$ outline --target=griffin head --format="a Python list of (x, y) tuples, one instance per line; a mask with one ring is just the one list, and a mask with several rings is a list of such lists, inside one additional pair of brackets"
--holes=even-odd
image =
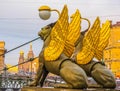
[(43, 41), (44, 40), (45, 41), (48, 36), (49, 36), (52, 29), (56, 22), (54, 23), (49, 24), (42, 28), (41, 29), (38, 33), (38, 37), (39, 35)]

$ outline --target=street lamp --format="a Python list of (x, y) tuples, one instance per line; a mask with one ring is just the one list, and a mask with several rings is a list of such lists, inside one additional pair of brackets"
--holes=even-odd
[(60, 17), (60, 12), (58, 10), (54, 9), (52, 9), (48, 6), (44, 5), (45, 6), (41, 6), (38, 10), (39, 10), (39, 14), (40, 18), (44, 20), (48, 20), (49, 19), (51, 15), (51, 11), (53, 11), (57, 12)]
[[(86, 20), (88, 23), (88, 28), (85, 30), (88, 30), (89, 29), (91, 24), (89, 20), (89, 19), (81, 17), (81, 19)], [(71, 20), (74, 18), (75, 14), (72, 14), (70, 17)]]

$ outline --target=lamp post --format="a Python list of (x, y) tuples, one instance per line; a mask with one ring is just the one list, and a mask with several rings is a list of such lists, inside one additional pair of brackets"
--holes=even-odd
[[(91, 24), (89, 20), (89, 19), (81, 17), (81, 19), (82, 19), (88, 22), (88, 28), (85, 30), (88, 30), (89, 29)], [(72, 14), (70, 17), (71, 21), (72, 19), (73, 18), (75, 14)]]
[(60, 12), (58, 10), (54, 9), (52, 9), (48, 6), (44, 5), (45, 6), (42, 6), (38, 9), (40, 18), (44, 20), (48, 20), (49, 19), (51, 15), (51, 11), (53, 11), (57, 12), (60, 17)]

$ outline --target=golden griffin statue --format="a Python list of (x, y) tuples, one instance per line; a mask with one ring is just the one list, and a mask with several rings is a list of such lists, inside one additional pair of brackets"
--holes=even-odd
[[(107, 20), (101, 27), (101, 23), (99, 17), (97, 17), (92, 26), (85, 31), (81, 31), (81, 23), (83, 18), (82, 18), (79, 10), (77, 9), (75, 13), (72, 16), (71, 20), (69, 19), (68, 10), (67, 6), (65, 5), (58, 19), (55, 23), (52, 23), (42, 28), (42, 30), (38, 33), (41, 38), (44, 42), (44, 44), (39, 56), (40, 64), (40, 68), (39, 66), (38, 72), (35, 79), (30, 85), (31, 86), (35, 86), (40, 85), (42, 86), (46, 76), (50, 72), (54, 74), (58, 75), (62, 77), (66, 83), (62, 84), (55, 84), (54, 88), (55, 87), (70, 88), (80, 89), (83, 88), (87, 88), (91, 85), (88, 82), (87, 77), (89, 76), (93, 78), (99, 85), (100, 87), (107, 88), (115, 88), (116, 85), (114, 77), (110, 70), (109, 71), (101, 61), (103, 56), (103, 51), (107, 45), (109, 41), (110, 31), (110, 22)], [(92, 59), (95, 58), (99, 60), (100, 61), (96, 61)]]

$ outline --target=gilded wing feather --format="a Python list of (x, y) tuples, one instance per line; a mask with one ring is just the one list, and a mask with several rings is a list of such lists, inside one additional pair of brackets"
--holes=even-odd
[(108, 20), (104, 23), (106, 24), (103, 24), (103, 25), (100, 32), (100, 37), (98, 47), (96, 51), (96, 53), (95, 57), (99, 60), (101, 60), (103, 56), (103, 51), (108, 44), (110, 35), (110, 22)]
[(85, 36), (83, 40), (83, 45), (82, 49), (77, 55), (77, 63), (80, 64), (85, 64), (89, 63), (94, 56), (96, 48), (98, 45), (99, 36), (100, 30), (100, 21), (98, 16), (94, 23), (91, 29), (89, 30), (88, 31)]
[(80, 27), (81, 23), (81, 16), (79, 10), (76, 10), (76, 11), (73, 18), (72, 19), (69, 25), (67, 39), (65, 43), (64, 53), (69, 57), (73, 54), (75, 45), (74, 45), (77, 40), (80, 36), (80, 32), (81, 26)]
[(68, 10), (66, 5), (65, 5), (58, 20), (52, 30), (50, 35), (51, 39), (50, 42), (46, 48), (45, 47), (44, 53), (44, 57), (46, 61), (53, 61), (57, 59), (63, 51), (65, 44), (67, 32), (69, 24), (68, 21)]

